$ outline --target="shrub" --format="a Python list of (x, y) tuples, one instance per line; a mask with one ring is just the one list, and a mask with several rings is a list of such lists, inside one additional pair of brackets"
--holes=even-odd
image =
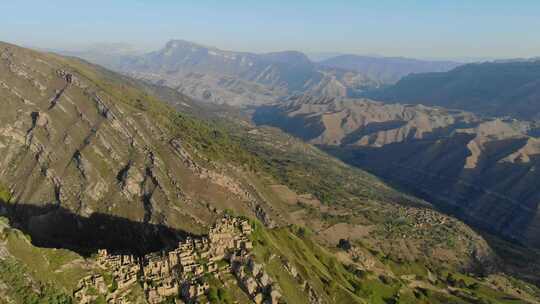
[(5, 186), (0, 183), (0, 203), (7, 203), (10, 201), (11, 197), (9, 190)]

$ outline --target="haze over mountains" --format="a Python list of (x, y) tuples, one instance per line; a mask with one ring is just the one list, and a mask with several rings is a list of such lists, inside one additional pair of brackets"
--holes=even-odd
[(131, 76), (170, 86), (187, 95), (200, 100), (237, 105), (261, 104), (272, 100), (276, 97), (284, 96), (298, 92), (311, 92), (319, 94), (341, 95), (345, 96), (379, 86), (377, 82), (356, 72), (340, 69), (322, 67), (310, 61), (307, 56), (299, 52), (289, 51), (275, 53), (259, 54), (225, 51), (180, 40), (172, 40), (161, 50), (139, 56), (126, 56), (122, 58), (115, 57), (102, 59), (82, 53), (77, 55), (88, 60), (104, 65)]
[(226, 51), (181, 40), (172, 40), (161, 50), (142, 55), (122, 54), (105, 50), (101, 53), (94, 48), (87, 51), (60, 53), (76, 56), (108, 67), (134, 77), (173, 87), (192, 98), (221, 104), (238, 105), (256, 105), (269, 103), (278, 98), (298, 93), (308, 93), (318, 95), (343, 96), (355, 96), (365, 91), (377, 88), (384, 84), (393, 83), (409, 73), (429, 71), (446, 71), (460, 64), (446, 61), (426, 61), (402, 58), (368, 57), (349, 55), (339, 56), (319, 62), (313, 62), (303, 53), (292, 51), (262, 54)]
[(402, 79), (393, 86), (368, 94), (372, 98), (389, 102), (395, 102), (434, 105), (471, 111), (479, 114), (493, 116), (509, 116), (521, 119), (540, 119), (540, 60), (534, 58), (463, 65), (445, 73), (430, 73), (410, 75)]
[(340, 55), (335, 57), (330, 58), (320, 61), (320, 65), (331, 67), (353, 70), (365, 74), (374, 79), (386, 84), (391, 84), (410, 74), (432, 72), (445, 72), (451, 70), (456, 67), (462, 65), (462, 63), (449, 61), (432, 61), (413, 59), (398, 57), (378, 57), (354, 55)]

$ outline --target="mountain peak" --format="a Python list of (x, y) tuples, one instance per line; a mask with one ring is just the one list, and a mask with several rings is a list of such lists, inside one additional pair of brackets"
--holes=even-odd
[(175, 39), (168, 41), (165, 46), (164, 49), (174, 49), (191, 48), (204, 49), (208, 49), (209, 47), (199, 44), (185, 40), (178, 39)]

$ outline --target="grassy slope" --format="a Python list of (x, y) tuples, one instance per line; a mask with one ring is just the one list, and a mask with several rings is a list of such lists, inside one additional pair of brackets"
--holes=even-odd
[(88, 272), (81, 264), (82, 258), (76, 254), (67, 250), (38, 248), (31, 244), (29, 238), (19, 231), (8, 227), (6, 219), (0, 218), (2, 229), (0, 235), (0, 249), (8, 254), (0, 260), (0, 281), (9, 286), (5, 295), (17, 303), (71, 303), (71, 294), (79, 280)]
[[(325, 302), (330, 303), (459, 303), (523, 303), (523, 300), (496, 289), (485, 280), (476, 278), (450, 271), (444, 271), (437, 275), (437, 282), (433, 284), (424, 283), (421, 288), (411, 284), (411, 280), (398, 276), (402, 274), (409, 274), (417, 272), (417, 280), (429, 271), (423, 264), (405, 265), (397, 265), (390, 262), (385, 263), (386, 274), (378, 274), (370, 272), (362, 272), (337, 260), (334, 253), (322, 247), (313, 241), (311, 234), (308, 230), (294, 226), (269, 230), (263, 229), (261, 225), (255, 224), (256, 228), (253, 235), (256, 259), (265, 264), (266, 269), (270, 275), (276, 278), (283, 290), (283, 294), (288, 303), (307, 303), (306, 295), (302, 291), (301, 284), (284, 269), (284, 261), (287, 261), (296, 267), (301, 277), (308, 282)], [(426, 281), (424, 277), (420, 282)]]
[[(336, 258), (335, 252), (321, 246), (313, 240), (312, 232), (304, 228), (293, 226), (271, 229), (266, 229), (258, 222), (254, 222), (254, 232), (252, 236), (255, 246), (254, 252), (257, 260), (263, 262), (268, 273), (277, 280), (288, 303), (307, 303), (300, 281), (292, 277), (283, 267), (285, 260), (296, 267), (302, 279), (309, 283), (324, 303), (517, 303), (524, 302), (496, 289), (485, 280), (449, 271), (445, 271), (437, 274), (437, 282), (424, 288), (412, 287), (410, 281), (400, 278), (401, 274), (417, 273), (417, 277), (424, 281), (427, 270), (423, 264), (398, 264), (382, 259), (386, 274), (361, 271), (343, 263)], [(17, 303), (71, 303), (70, 295), (79, 279), (91, 270), (79, 267), (80, 257), (66, 250), (45, 249), (33, 247), (27, 237), (17, 230), (7, 227), (7, 221), (2, 220), (3, 225), (2, 240), (11, 256), (0, 261), (0, 277), (2, 281), (10, 284), (6, 295)], [(211, 283), (217, 291), (225, 289), (227, 294), (212, 303), (230, 303), (230, 299), (245, 299), (245, 295), (235, 286), (225, 286), (217, 281)], [(532, 288), (528, 285), (521, 285), (521, 289)], [(511, 281), (515, 285), (524, 284), (518, 281)], [(452, 280), (447, 279), (452, 272)]]
[(143, 111), (150, 115), (155, 123), (160, 124), (168, 130), (171, 138), (180, 138), (190, 144), (192, 148), (201, 153), (210, 160), (217, 161), (233, 161), (237, 163), (249, 165), (255, 161), (253, 157), (233, 141), (225, 129), (216, 124), (212, 124), (188, 114), (178, 112), (173, 108), (153, 95), (149, 94), (142, 89), (137, 82), (97, 66), (81, 61), (51, 54), (57, 60), (64, 62), (69, 68), (88, 79), (101, 90), (114, 97), (114, 100), (139, 111)]

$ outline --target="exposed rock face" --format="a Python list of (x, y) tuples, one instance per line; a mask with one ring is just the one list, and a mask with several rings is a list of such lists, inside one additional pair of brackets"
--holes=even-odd
[(243, 213), (255, 214), (257, 204), (262, 204), (233, 176), (227, 176), (220, 164), (213, 164), (209, 169), (199, 163), (202, 156), (192, 157), (193, 153), (167, 123), (172, 110), (106, 71), (80, 62), (49, 54), (43, 54), (0, 43), (0, 95), (3, 99), (0, 114), (0, 181), (9, 187), (15, 204), (37, 207), (34, 211), (24, 212), (24, 222), (39, 227), (41, 237), (53, 236), (51, 228), (77, 236), (77, 227), (62, 227), (63, 223), (55, 222), (59, 217), (51, 215), (61, 211), (85, 217), (100, 213), (151, 224), (162, 224), (194, 233), (206, 225), (213, 216), (208, 204), (237, 210)]
[(527, 135), (534, 126), (530, 123), (513, 120), (483, 119), (466, 112), (416, 105), (384, 104), (364, 99), (360, 100), (303, 96), (289, 100), (287, 104), (260, 108), (254, 115), (255, 122), (278, 126), (313, 143), (320, 145), (350, 162), (407, 187), (443, 208), (480, 227), (494, 231), (505, 237), (521, 241), (536, 247), (540, 247), (540, 213), (539, 209), (540, 195), (537, 185), (540, 177), (537, 169), (540, 152), (539, 139)]
[(291, 51), (261, 54), (227, 51), (179, 40), (172, 40), (162, 50), (139, 56), (130, 56), (117, 60), (113, 64), (108, 60), (102, 62), (94, 56), (90, 57), (81, 54), (82, 58), (88, 59), (134, 77), (169, 86), (193, 98), (220, 104), (239, 105), (255, 105), (271, 103), (277, 97), (299, 92), (309, 92), (313, 94), (327, 94), (345, 96), (378, 86), (378, 82), (374, 81), (358, 72), (334, 67), (324, 67), (312, 62), (302, 53)]

